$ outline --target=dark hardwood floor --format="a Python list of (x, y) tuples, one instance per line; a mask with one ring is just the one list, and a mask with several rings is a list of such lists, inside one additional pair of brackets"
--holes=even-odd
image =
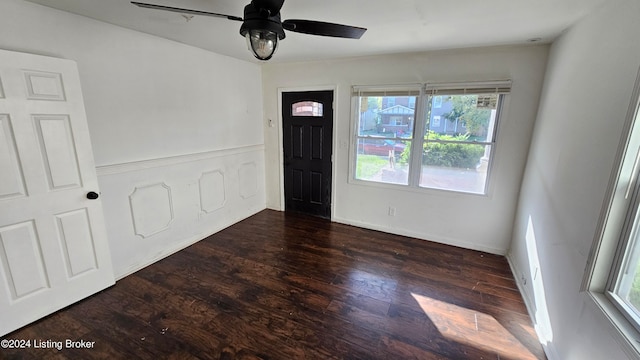
[[(249, 359), (545, 359), (505, 258), (498, 256), (334, 223), (318, 218), (266, 210), (117, 282), (115, 286), (2, 338), (32, 340), (30, 349), (0, 349), (0, 358), (33, 359), (158, 359), (162, 358)], [(51, 345), (68, 340), (94, 342), (92, 349), (42, 349), (51, 341)]]

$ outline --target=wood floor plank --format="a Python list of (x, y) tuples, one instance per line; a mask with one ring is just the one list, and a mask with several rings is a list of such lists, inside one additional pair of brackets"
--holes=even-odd
[(121, 280), (114, 286), (4, 337), (10, 339), (95, 341), (94, 349), (0, 349), (0, 359), (158, 359), (519, 359), (546, 359), (538, 340), (505, 257), (346, 225), (304, 215), (265, 210)]

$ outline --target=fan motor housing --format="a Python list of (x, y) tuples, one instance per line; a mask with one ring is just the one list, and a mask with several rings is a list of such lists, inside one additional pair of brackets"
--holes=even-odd
[(270, 16), (270, 12), (265, 9), (258, 9), (252, 3), (249, 4), (244, 7), (244, 19), (240, 29), (240, 35), (244, 37), (249, 30), (264, 30), (271, 31), (277, 34), (279, 40), (285, 39), (285, 33), (282, 25), (280, 13)]

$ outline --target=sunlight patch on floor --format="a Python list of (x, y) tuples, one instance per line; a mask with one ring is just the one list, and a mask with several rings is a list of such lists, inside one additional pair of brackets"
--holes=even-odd
[(538, 359), (527, 348), (496, 320), (493, 316), (437, 300), (417, 294), (412, 293), (413, 297), (441, 334), (447, 339), (486, 351), (495, 353), (501, 357), (513, 359)]

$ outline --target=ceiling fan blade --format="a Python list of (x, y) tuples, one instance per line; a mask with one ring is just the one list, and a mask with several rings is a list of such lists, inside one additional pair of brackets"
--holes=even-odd
[(237, 21), (244, 21), (241, 17), (223, 14), (195, 10), (180, 8), (166, 6), (139, 2), (132, 1), (131, 3), (137, 6), (144, 8), (175, 12), (183, 14), (201, 15), (206, 16), (228, 18), (226, 19)]
[(273, 16), (280, 12), (280, 10), (283, 6), (284, 0), (252, 0), (251, 3), (258, 9), (264, 9), (269, 10), (269, 11), (272, 17)]
[(308, 20), (291, 19), (281, 22), (284, 28), (290, 31), (314, 35), (359, 39), (364, 34), (367, 29), (365, 28), (339, 24), (325, 22)]

